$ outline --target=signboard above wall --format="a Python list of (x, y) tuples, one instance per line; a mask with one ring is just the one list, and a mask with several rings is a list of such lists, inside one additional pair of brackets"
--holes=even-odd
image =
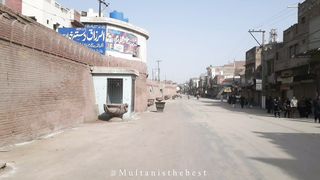
[(107, 42), (107, 50), (120, 52), (121, 53), (127, 54), (131, 54), (135, 57), (139, 56), (138, 55), (139, 47), (138, 42), (138, 38), (134, 35), (130, 33), (127, 33), (125, 32), (112, 29), (108, 29), (107, 34), (106, 40)]
[(100, 27), (96, 27), (76, 28), (59, 28), (58, 31), (59, 33), (67, 38), (75, 41), (87, 47), (104, 55), (106, 50), (106, 28), (101, 26)]

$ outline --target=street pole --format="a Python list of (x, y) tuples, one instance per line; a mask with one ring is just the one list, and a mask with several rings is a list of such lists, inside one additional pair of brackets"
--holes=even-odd
[(154, 69), (152, 69), (152, 80), (154, 80)]
[(99, 1), (99, 17), (101, 17), (101, 0), (97, 0)]
[(158, 60), (156, 61), (158, 65), (158, 80), (160, 83), (160, 68), (159, 63), (160, 65), (161, 60)]
[[(264, 45), (265, 37), (265, 31), (263, 30), (255, 30), (253, 29), (248, 31), (250, 34), (259, 45), (261, 47), (265, 46)], [(262, 33), (262, 41), (261, 44), (253, 34), (254, 33)]]
[(101, 8), (101, 4), (104, 4), (106, 8), (107, 7), (111, 4), (110, 3), (106, 3), (105, 0), (98, 0), (99, 4), (99, 17), (101, 17), (102, 12)]

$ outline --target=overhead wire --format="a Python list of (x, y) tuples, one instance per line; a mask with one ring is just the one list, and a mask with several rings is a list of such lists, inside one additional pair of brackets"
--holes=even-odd
[[(270, 17), (267, 19), (263, 21), (256, 26), (255, 27), (254, 29), (257, 29), (262, 28), (268, 26), (273, 26), (277, 24), (286, 20), (296, 14), (296, 12), (292, 13), (292, 12), (293, 11), (286, 7), (287, 8), (282, 9), (275, 14)], [(231, 52), (235, 52), (237, 53), (232, 56), (236, 57), (238, 55), (240, 50), (243, 45), (243, 40), (246, 36), (245, 35), (243, 39), (242, 37), (239, 41), (240, 42), (234, 43), (239, 47), (233, 48), (232, 48)]]

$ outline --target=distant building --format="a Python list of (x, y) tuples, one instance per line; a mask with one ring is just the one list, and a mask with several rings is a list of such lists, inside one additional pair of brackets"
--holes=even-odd
[(244, 72), (245, 66), (245, 61), (235, 61), (231, 63), (230, 63), (220, 66), (211, 66), (207, 67), (207, 77), (208, 77), (206, 90), (209, 97), (216, 97), (221, 90), (222, 89), (226, 86), (240, 86), (241, 79), (240, 81), (241, 76)]

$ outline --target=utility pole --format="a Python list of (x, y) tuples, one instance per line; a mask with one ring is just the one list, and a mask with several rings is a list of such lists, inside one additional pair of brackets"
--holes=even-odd
[(106, 3), (105, 0), (98, 0), (99, 4), (99, 17), (101, 17), (101, 12), (102, 12), (101, 8), (101, 4), (104, 4), (107, 8), (110, 4), (111, 3)]
[(160, 68), (159, 63), (160, 65), (161, 60), (158, 60), (156, 61), (158, 65), (158, 80), (160, 83)]
[(152, 68), (152, 80), (157, 80), (158, 76), (157, 78), (158, 74), (157, 76), (158, 69), (156, 68)]
[[(260, 29), (261, 30), (255, 30), (253, 29), (248, 31), (250, 34), (261, 47), (264, 46), (265, 38), (265, 31)], [(254, 33), (262, 33), (262, 41), (261, 44), (253, 34)]]
[(152, 80), (154, 80), (154, 69), (152, 67)]

